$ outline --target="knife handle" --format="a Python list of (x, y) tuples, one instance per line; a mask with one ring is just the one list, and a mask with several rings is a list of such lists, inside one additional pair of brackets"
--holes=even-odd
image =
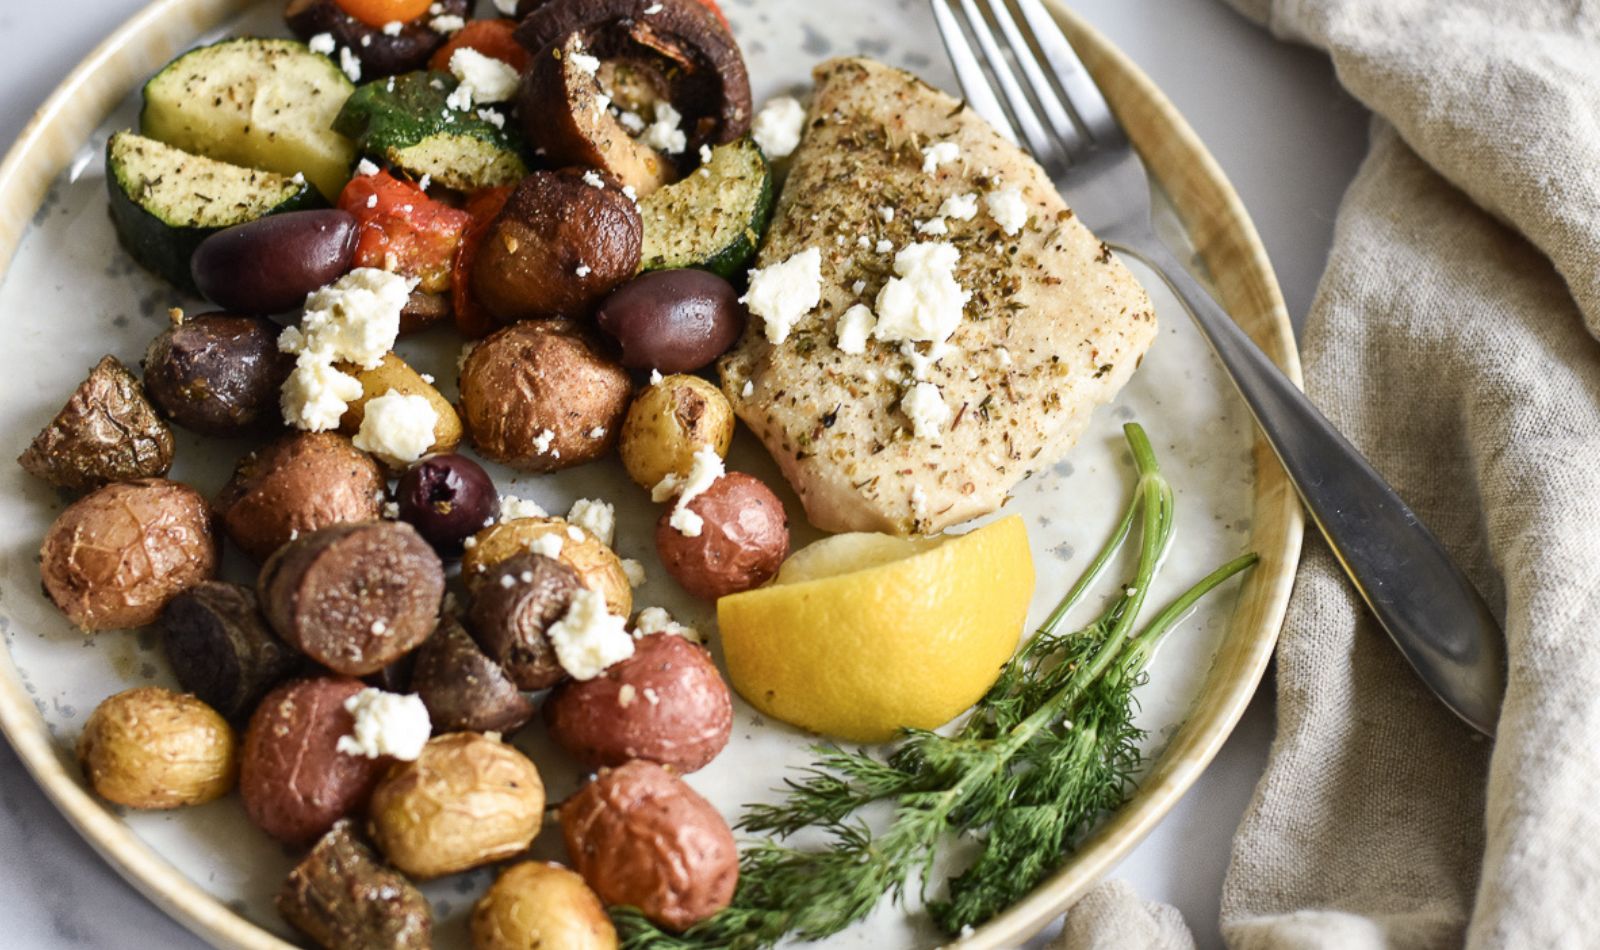
[(1146, 262), (1159, 273), (1193, 317), (1235, 383), (1314, 521), (1372, 612), (1426, 684), (1463, 720), (1489, 737), (1494, 734), (1505, 685), (1504, 634), (1483, 600), (1433, 535), (1372, 466), (1246, 334), (1151, 232), (1135, 246), (1125, 239), (1113, 245)]

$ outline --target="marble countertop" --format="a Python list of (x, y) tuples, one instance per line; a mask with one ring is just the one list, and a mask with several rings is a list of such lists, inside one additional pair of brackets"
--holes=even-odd
[[(1341, 90), (1324, 55), (1280, 42), (1218, 0), (1068, 0), (1080, 14), (1126, 52), (1167, 94), (1205, 142), (1240, 194), (1267, 247), (1297, 329), (1303, 322), (1330, 246), (1335, 210), (1365, 150), (1368, 113)], [(200, 950), (205, 946), (121, 879), (57, 813), (6, 743), (0, 743), (0, 903), (5, 921), (4, 945), (31, 950)], [(1193, 928), (1200, 948), (1220, 947), (1218, 907), (1232, 836), (1263, 769), (1274, 732), (1272, 686), (1269, 679), (1210, 768), (1162, 824), (1112, 874), (1132, 881), (1144, 897), (1176, 905)], [(35, 108), (97, 42), (139, 9), (145, 0), (55, 0), (45, 3), (7, 2), (0, 11), (0, 89), (0, 141), (9, 149)]]

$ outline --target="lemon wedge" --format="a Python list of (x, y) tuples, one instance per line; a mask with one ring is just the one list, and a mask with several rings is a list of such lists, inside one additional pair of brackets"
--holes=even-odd
[(887, 741), (903, 727), (933, 729), (950, 721), (981, 698), (1015, 650), (1025, 623), (1036, 577), (1023, 519), (1012, 515), (963, 535), (914, 540), (862, 533), (836, 535), (794, 553), (769, 585), (718, 600), (718, 621), (731, 685), (761, 713), (814, 732), (858, 742)]

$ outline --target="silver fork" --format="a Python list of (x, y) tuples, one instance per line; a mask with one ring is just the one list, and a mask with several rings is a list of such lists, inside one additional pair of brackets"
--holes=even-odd
[(1159, 240), (1152, 225), (1150, 185), (1143, 164), (1092, 78), (1040, 0), (931, 0), (937, 22), (970, 106), (1031, 151), (1081, 220), (1106, 244), (1145, 262), (1160, 274), (1195, 320), (1237, 386), (1310, 513), (1372, 611), (1428, 686), (1468, 723), (1489, 736), (1494, 733), (1505, 682), (1502, 633), (1484, 602), (1434, 537), (1375, 470), (1250, 339)]

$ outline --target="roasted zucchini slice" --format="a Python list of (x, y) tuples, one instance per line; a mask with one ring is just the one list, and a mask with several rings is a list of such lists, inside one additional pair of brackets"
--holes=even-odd
[(709, 161), (683, 179), (652, 192), (639, 201), (643, 225), (642, 270), (654, 270), (691, 267), (710, 271), (726, 278), (736, 273), (753, 255), (771, 216), (773, 201), (771, 175), (760, 149), (748, 136), (711, 150)]
[(127, 131), (112, 134), (107, 146), (106, 165), (111, 214), (118, 239), (139, 264), (190, 293), (199, 294), (191, 275), (190, 262), (194, 250), (205, 238), (225, 228), (276, 213), (327, 207), (320, 193), (302, 176), (289, 176), (247, 168), (193, 154)]
[(298, 41), (249, 37), (224, 41), (183, 54), (157, 73), (144, 87), (141, 132), (148, 137), (210, 158), (287, 175), (303, 174), (332, 202), (348, 179), (356, 152), (351, 142), (330, 127), (354, 86), (334, 62)]
[(448, 101), (459, 83), (450, 73), (422, 71), (409, 73), (358, 87), (334, 120), (334, 129), (357, 143), (363, 152), (370, 153), (420, 179), (424, 174), (445, 187), (468, 192), (490, 187), (515, 184), (528, 173), (521, 139), (514, 126), (502, 127), (481, 116), (498, 114), (484, 110), (462, 111)]

